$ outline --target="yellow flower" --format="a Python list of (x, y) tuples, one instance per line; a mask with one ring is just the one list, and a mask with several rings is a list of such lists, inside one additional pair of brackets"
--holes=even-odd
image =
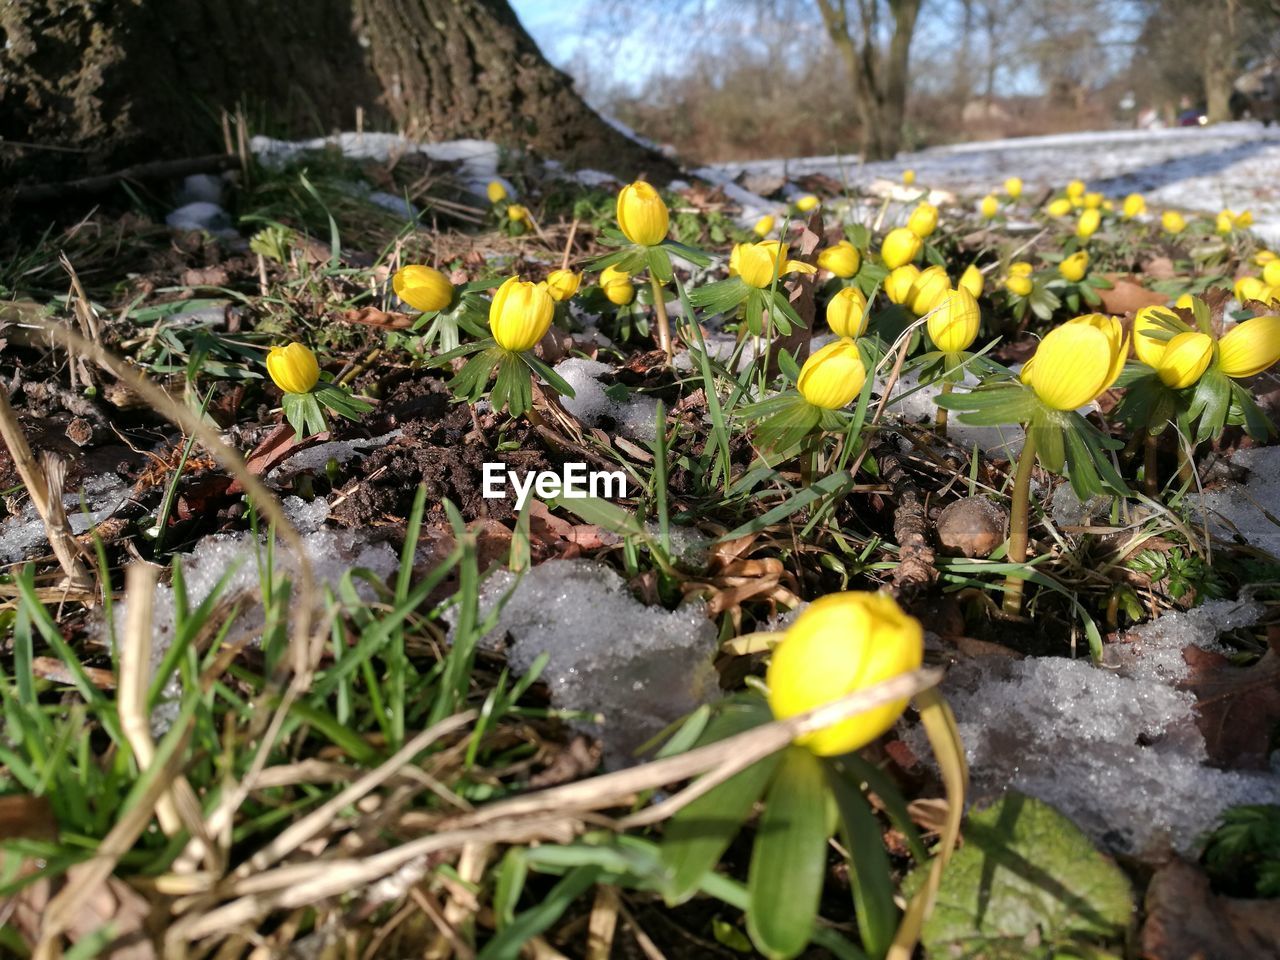
[(956, 286), (968, 290), (975, 299), (981, 296), (985, 285), (984, 273), (972, 264), (963, 272)]
[(1263, 264), (1263, 279), (1265, 283), (1271, 286), (1280, 286), (1280, 260), (1273, 259)]
[(1077, 236), (1083, 239), (1091, 237), (1099, 228), (1101, 221), (1101, 212), (1095, 208), (1087, 208), (1081, 214), (1078, 221), (1076, 231)]
[(907, 228), (918, 237), (923, 239), (931, 235), (937, 227), (939, 214), (938, 209), (935, 205), (925, 202), (916, 206), (908, 218)]
[(865, 332), (868, 324), (867, 305), (865, 297), (859, 289), (851, 286), (840, 289), (828, 302), (826, 310), (826, 318), (830, 329), (840, 337), (856, 338)]
[(818, 254), (817, 263), (819, 267), (828, 271), (839, 278), (848, 279), (858, 273), (861, 263), (861, 257), (859, 251), (847, 240), (842, 240), (836, 244), (823, 250)]
[(549, 274), (546, 281), (546, 288), (555, 301), (565, 301), (569, 299), (577, 292), (582, 278), (580, 274), (568, 269), (558, 269)]
[(1166, 347), (1167, 341), (1147, 336), (1144, 331), (1163, 331), (1167, 329), (1155, 320), (1155, 315), (1163, 310), (1157, 306), (1147, 306), (1138, 310), (1133, 320), (1133, 343), (1136, 356), (1142, 363), (1157, 369)]
[(635, 295), (635, 288), (628, 273), (620, 269), (615, 265), (611, 265), (602, 271), (599, 279), (599, 283), (607, 299), (616, 306), (624, 306), (631, 303)]
[(839, 409), (851, 402), (860, 392), (865, 381), (866, 371), (856, 344), (852, 339), (842, 338), (823, 347), (809, 357), (801, 369), (797, 383), (798, 390), (805, 400), (814, 405), (826, 409)]
[(1103, 193), (1095, 192), (1091, 192), (1084, 195), (1083, 200), (1084, 206), (1089, 209), (1098, 209), (1103, 205), (1104, 199)]
[(1234, 285), (1234, 295), (1241, 304), (1251, 301), (1265, 302), (1266, 289), (1268, 285), (1264, 280), (1253, 276), (1244, 276), (1237, 279)]
[(1279, 259), (1276, 253), (1265, 249), (1257, 252), (1253, 259), (1254, 264), (1258, 266), (1263, 267), (1270, 262)]
[(1015, 177), (1010, 177), (1004, 181), (1004, 188), (1007, 195), (1012, 199), (1016, 200), (1021, 196), (1024, 184), (1021, 178)]
[(1254, 221), (1254, 217), (1251, 210), (1246, 210), (1237, 215), (1234, 220), (1234, 226), (1238, 229), (1246, 229), (1252, 225)]
[(968, 290), (962, 287), (945, 293), (937, 308), (930, 316), (927, 322), (928, 332), (935, 346), (944, 353), (958, 353), (965, 350), (972, 344), (978, 333), (980, 321), (980, 314), (977, 302)]
[(512, 203), (507, 208), (507, 215), (510, 220), (520, 222), (526, 222), (530, 220), (530, 216), (527, 208), (522, 205)]
[(779, 277), (792, 273), (815, 273), (817, 268), (813, 265), (787, 259), (788, 245), (779, 241), (760, 241), (755, 243), (736, 244), (732, 251), (730, 259), (730, 274), (740, 276), (748, 285), (760, 289), (771, 287), (776, 273)]
[(306, 394), (314, 388), (319, 379), (320, 370), (314, 353), (306, 346), (296, 341), (283, 347), (273, 347), (269, 352), (265, 362), (269, 375), (278, 388), (285, 393), (296, 394)]
[(415, 309), (425, 313), (442, 310), (449, 305), (452, 300), (454, 291), (453, 286), (445, 275), (436, 269), (422, 265), (406, 265), (395, 273), (392, 280), (393, 289), (397, 297)]
[(911, 186), (916, 181), (916, 175), (914, 169), (905, 169), (902, 174), (902, 181), (904, 185)]
[(1082, 199), (1084, 196), (1087, 188), (1084, 182), (1077, 179), (1069, 182), (1066, 188), (1066, 194), (1069, 199), (1073, 200)]
[(1216, 230), (1219, 234), (1229, 234), (1234, 228), (1235, 216), (1234, 212), (1228, 209), (1224, 209), (1217, 215), (1215, 224)]
[(1146, 213), (1146, 205), (1145, 198), (1140, 193), (1131, 193), (1125, 197), (1122, 210), (1125, 219), (1131, 219)]
[(1011, 264), (1008, 269), (1008, 273), (1012, 276), (1030, 276), (1034, 269), (1032, 263), (1025, 261), (1019, 261)]
[(795, 201), (795, 205), (798, 210), (806, 213), (811, 211), (819, 205), (820, 201), (818, 197), (812, 194), (808, 194), (800, 197)]
[(1188, 309), (1192, 309), (1196, 298), (1189, 293), (1184, 293), (1175, 300), (1174, 306), (1178, 308)]
[(1089, 262), (1089, 255), (1087, 251), (1081, 250), (1059, 262), (1058, 269), (1063, 278), (1071, 282), (1079, 282), (1086, 274)]
[(1107, 198), (1102, 204), (1102, 209), (1107, 212), (1114, 212), (1115, 207), (1114, 202)]
[(1015, 274), (1008, 277), (1005, 282), (1005, 286), (1008, 291), (1019, 296), (1024, 297), (1030, 295), (1034, 287), (1034, 281), (1029, 277)]
[(491, 204), (496, 204), (507, 198), (508, 194), (504, 185), (499, 180), (493, 180), (488, 183), (486, 189), (487, 196)]
[(1062, 198), (1058, 198), (1049, 203), (1046, 208), (1047, 215), (1056, 218), (1064, 217), (1072, 211), (1072, 202), (1068, 199)]
[(1253, 317), (1236, 325), (1219, 340), (1219, 367), (1229, 378), (1246, 378), (1262, 372), (1280, 360), (1280, 316)]
[(981, 215), (985, 218), (990, 219), (997, 215), (999, 208), (999, 199), (993, 194), (989, 194), (982, 199), (980, 206)]
[(1032, 358), (1025, 363), (1020, 376), (1047, 406), (1060, 410), (1074, 410), (1095, 400), (1114, 383), (1122, 370), (1128, 346), (1118, 319), (1098, 314), (1091, 314), (1076, 318), (1052, 330), (1044, 337)]
[(513, 276), (504, 281), (495, 293), (489, 312), (489, 322), (491, 333), (500, 347), (512, 352), (528, 351), (541, 340), (551, 326), (554, 313), (554, 301), (545, 286), (520, 280)]
[(775, 219), (772, 215), (766, 214), (760, 218), (753, 227), (753, 232), (758, 236), (762, 238), (767, 236), (774, 229), (775, 223)]
[(892, 270), (911, 262), (917, 257), (922, 248), (922, 241), (911, 229), (903, 227), (894, 229), (887, 234), (881, 246), (881, 258), (886, 267)]
[(951, 287), (950, 281), (943, 267), (933, 265), (922, 271), (916, 280), (910, 293), (910, 309), (918, 316), (922, 316), (934, 309)]
[(896, 304), (905, 304), (911, 296), (912, 290), (920, 275), (919, 269), (912, 264), (906, 264), (891, 271), (883, 283), (883, 288), (890, 301)]
[(1182, 232), (1186, 226), (1186, 222), (1182, 215), (1175, 211), (1167, 210), (1161, 215), (1161, 224), (1163, 229), (1168, 233), (1176, 235)]
[(1190, 331), (1176, 334), (1167, 344), (1155, 369), (1162, 382), (1174, 389), (1181, 389), (1196, 383), (1206, 370), (1213, 356), (1214, 342), (1212, 337), (1201, 332)]
[(647, 182), (637, 181), (623, 188), (617, 199), (616, 214), (621, 231), (632, 243), (644, 246), (659, 245), (666, 237), (669, 226), (669, 210), (655, 188)]
[[(810, 604), (795, 621), (773, 652), (766, 676), (769, 704), (775, 718), (783, 719), (800, 714), (849, 694), (919, 668), (923, 659), (923, 630), (919, 622), (905, 613), (889, 594), (848, 592), (824, 596)], [(889, 730), (908, 704), (905, 699), (863, 712), (798, 738), (798, 742), (822, 757), (849, 753), (864, 746)]]

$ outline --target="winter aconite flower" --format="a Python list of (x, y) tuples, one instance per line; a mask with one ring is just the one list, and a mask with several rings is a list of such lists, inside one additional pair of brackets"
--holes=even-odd
[(393, 290), (398, 298), (415, 309), (427, 313), (441, 310), (448, 306), (453, 298), (454, 290), (453, 286), (445, 275), (436, 269), (422, 265), (406, 265), (396, 272), (392, 280)]
[(811, 211), (819, 205), (820, 201), (818, 197), (811, 194), (800, 196), (795, 202), (796, 209), (801, 212), (806, 213)]
[(1198, 381), (1210, 364), (1214, 350), (1214, 339), (1207, 334), (1196, 331), (1186, 331), (1174, 336), (1167, 342), (1155, 366), (1158, 376), (1165, 385), (1174, 389), (1181, 389), (1190, 386)]
[(1081, 214), (1077, 222), (1076, 235), (1082, 239), (1087, 239), (1097, 232), (1101, 222), (1101, 212), (1095, 208), (1087, 208)]
[(865, 381), (866, 370), (854, 340), (842, 338), (821, 348), (809, 357), (801, 369), (796, 386), (804, 400), (817, 407), (835, 410), (846, 406), (859, 394)]
[(908, 218), (907, 228), (919, 238), (924, 239), (931, 235), (936, 229), (938, 222), (939, 214), (938, 209), (935, 205), (925, 202), (916, 206)]
[(1262, 263), (1263, 269), (1263, 281), (1269, 286), (1280, 287), (1280, 259), (1273, 258)]
[(616, 306), (626, 306), (634, 300), (635, 294), (635, 289), (629, 274), (615, 266), (609, 266), (602, 271), (599, 280), (599, 284), (607, 299)]
[(788, 245), (780, 241), (760, 241), (755, 243), (737, 244), (732, 250), (730, 260), (730, 273), (741, 277), (749, 286), (761, 289), (771, 287), (776, 276), (794, 273), (815, 273), (817, 268), (810, 264), (787, 259)]
[(1066, 194), (1069, 199), (1073, 201), (1080, 200), (1082, 201), (1087, 188), (1086, 184), (1080, 180), (1072, 180), (1067, 185), (1066, 190)]
[(855, 338), (863, 334), (866, 330), (868, 323), (866, 298), (856, 286), (841, 288), (829, 301), (826, 310), (826, 319), (831, 330), (840, 337)]
[(906, 304), (910, 298), (913, 289), (920, 276), (920, 270), (912, 264), (906, 264), (891, 271), (882, 283), (886, 295), (891, 302), (897, 304)]
[(1022, 195), (1024, 185), (1022, 179), (1017, 177), (1010, 177), (1004, 181), (1004, 189), (1006, 193), (1010, 198), (1016, 200)]
[(1217, 233), (1222, 234), (1229, 234), (1235, 229), (1235, 213), (1229, 209), (1224, 209), (1215, 217), (1215, 228)]
[(1083, 195), (1082, 202), (1085, 208), (1092, 209), (1098, 209), (1102, 207), (1105, 197), (1099, 192), (1090, 192)]
[(1161, 215), (1161, 225), (1165, 232), (1174, 235), (1180, 234), (1186, 227), (1186, 222), (1182, 215), (1175, 211), (1167, 210)]
[(497, 180), (493, 180), (488, 183), (486, 187), (486, 192), (488, 199), (491, 204), (496, 204), (508, 198), (508, 193), (503, 183)]
[(655, 246), (665, 240), (669, 226), (669, 212), (666, 204), (653, 186), (643, 181), (637, 181), (625, 187), (620, 191), (617, 201), (616, 214), (621, 231), (632, 243), (644, 246)]
[(543, 285), (520, 280), (513, 276), (504, 281), (495, 293), (489, 312), (490, 332), (499, 346), (513, 353), (529, 350), (538, 343), (550, 328), (554, 314), (554, 299)]
[[(775, 717), (782, 719), (801, 714), (849, 694), (919, 668), (923, 659), (923, 630), (919, 622), (905, 613), (888, 593), (848, 592), (823, 596), (809, 605), (794, 622), (773, 652), (767, 672), (768, 702)], [(797, 742), (821, 756), (835, 756), (859, 749), (886, 732), (906, 709), (905, 699), (862, 712), (799, 738)]]
[(922, 248), (922, 241), (911, 229), (903, 227), (892, 230), (885, 237), (881, 247), (881, 258), (886, 267), (892, 270), (911, 262), (918, 256)]
[(910, 295), (910, 309), (918, 316), (923, 316), (933, 310), (951, 288), (950, 280), (942, 267), (934, 265), (923, 270), (913, 285)]
[(1041, 401), (1051, 408), (1066, 411), (1074, 410), (1095, 400), (1114, 383), (1123, 368), (1127, 345), (1119, 320), (1100, 314), (1091, 314), (1076, 318), (1050, 331), (1041, 342), (1032, 358), (1023, 365), (1021, 380), (1031, 386)]
[(980, 212), (983, 217), (987, 219), (994, 218), (999, 210), (999, 199), (993, 194), (988, 194), (982, 200), (980, 204)]
[(772, 215), (766, 214), (758, 219), (753, 228), (753, 232), (758, 236), (762, 238), (767, 236), (773, 231), (775, 224), (775, 219)]
[(311, 349), (300, 343), (294, 342), (282, 347), (274, 347), (270, 350), (265, 362), (269, 375), (277, 387), (286, 394), (307, 394), (314, 388), (319, 380), (320, 370), (315, 356)]
[(959, 353), (967, 349), (973, 342), (979, 330), (980, 314), (976, 300), (967, 289), (961, 287), (943, 294), (927, 322), (929, 335), (938, 350), (950, 354)]
[(861, 257), (857, 248), (848, 240), (843, 240), (834, 245), (826, 248), (818, 254), (817, 261), (818, 266), (843, 279), (848, 279), (857, 274), (861, 264)]
[(1146, 213), (1146, 201), (1142, 194), (1132, 193), (1125, 197), (1123, 204), (1122, 212), (1125, 219), (1131, 219)]
[(1046, 208), (1047, 214), (1052, 217), (1057, 218), (1065, 216), (1071, 212), (1072, 208), (1071, 201), (1065, 198), (1058, 198), (1049, 203)]
[(1219, 341), (1219, 367), (1226, 376), (1237, 379), (1253, 376), (1265, 370), (1280, 360), (1280, 316), (1262, 316), (1246, 320), (1233, 327)]
[(507, 208), (507, 216), (512, 221), (526, 223), (530, 221), (530, 214), (526, 207), (522, 205), (512, 203)]
[(1006, 289), (1018, 296), (1027, 296), (1032, 292), (1034, 285), (1031, 275), (1033, 271), (1032, 265), (1024, 260), (1010, 265), (1005, 283)]
[(1079, 282), (1086, 274), (1089, 262), (1089, 255), (1087, 251), (1081, 250), (1061, 261), (1058, 268), (1063, 278), (1071, 282)]
[(1266, 302), (1268, 294), (1268, 285), (1264, 279), (1253, 276), (1244, 276), (1237, 279), (1233, 287), (1233, 291), (1236, 298), (1241, 304), (1251, 301)]
[(551, 272), (548, 276), (546, 282), (547, 289), (554, 300), (562, 302), (571, 298), (577, 291), (581, 282), (581, 275), (567, 269), (560, 269)]
[(1162, 331), (1167, 329), (1154, 318), (1162, 311), (1160, 307), (1149, 306), (1139, 309), (1133, 319), (1133, 343), (1136, 356), (1142, 363), (1157, 369), (1160, 361), (1168, 341), (1147, 335), (1146, 331)]
[(985, 281), (984, 275), (976, 265), (970, 264), (963, 273), (957, 283), (957, 287), (967, 289), (975, 299), (981, 296), (984, 289)]
[(902, 174), (902, 183), (906, 186), (910, 186), (914, 184), (916, 179), (916, 172), (912, 169), (905, 169)]

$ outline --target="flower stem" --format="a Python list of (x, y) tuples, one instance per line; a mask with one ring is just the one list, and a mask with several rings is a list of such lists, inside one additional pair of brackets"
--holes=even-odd
[[(1010, 534), (1007, 561), (1012, 564), (1020, 564), (1026, 560), (1028, 548), (1030, 481), (1036, 457), (1034, 436), (1028, 429), (1019, 459), (1014, 480), (1010, 518)], [(1017, 616), (1021, 614), (1024, 581), (1020, 573), (1011, 573), (1006, 576), (1003, 609), (1006, 614)]]
[(1157, 447), (1158, 436), (1147, 431), (1144, 442), (1144, 492), (1150, 497), (1156, 497), (1159, 489), (1158, 480)]
[[(935, 431), (939, 436), (946, 437), (948, 426), (948, 416), (949, 412), (947, 408), (938, 405), (935, 421)], [(940, 392), (940, 396), (945, 396), (951, 393), (953, 389), (953, 383), (949, 380), (943, 382)]]
[(657, 321), (659, 346), (666, 355), (669, 363), (673, 357), (673, 349), (668, 316), (666, 308), (662, 285), (656, 276), (650, 271), (650, 281), (653, 294), (653, 303)]

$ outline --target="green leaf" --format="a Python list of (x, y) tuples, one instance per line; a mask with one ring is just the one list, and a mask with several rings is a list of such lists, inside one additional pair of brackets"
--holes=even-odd
[(705, 285), (690, 292), (687, 297), (693, 306), (705, 309), (712, 314), (722, 314), (733, 310), (747, 298), (751, 288), (739, 277), (730, 278)]
[(563, 878), (533, 907), (519, 914), (487, 943), (478, 955), (478, 960), (517, 960), (523, 945), (555, 924), (577, 898), (591, 888), (601, 872), (599, 867), (587, 866), (574, 869)]
[[(965, 831), (965, 845), (954, 855), (942, 879), (934, 911), (922, 928), (927, 957), (966, 960), (1046, 960), (1081, 950), (1085, 956), (1106, 956), (1095, 948), (1113, 945), (1118, 956), (1135, 907), (1131, 887), (1122, 869), (1100, 853), (1074, 824), (1047, 804), (1012, 791), (991, 806), (971, 812)], [(926, 870), (913, 870), (903, 886), (908, 895), (924, 883)]]
[(841, 833), (850, 856), (849, 873), (858, 927), (863, 946), (871, 957), (883, 957), (892, 942), (898, 921), (898, 911), (895, 905), (892, 869), (883, 843), (881, 830), (868, 801), (857, 783), (844, 776), (831, 764), (826, 764), (827, 780), (835, 799), (839, 816)]
[(701, 267), (709, 266), (712, 261), (712, 256), (702, 250), (677, 241), (668, 239), (661, 244), (662, 247), (679, 257)]
[(827, 839), (827, 789), (820, 760), (804, 747), (787, 747), (777, 774), (770, 789), (753, 848), (748, 875), (749, 898), (748, 930), (758, 950), (773, 960), (795, 957), (807, 946), (812, 936), (825, 874)]
[(575, 398), (575, 393), (571, 385), (566, 381), (549, 366), (531, 352), (527, 351), (519, 355), (523, 362), (559, 395), (571, 398)]
[(669, 283), (674, 275), (670, 257), (665, 249), (660, 246), (646, 247), (646, 260), (650, 273), (662, 283)]
[(495, 410), (507, 409), (512, 417), (519, 417), (532, 407), (532, 376), (529, 367), (524, 363), (520, 354), (502, 350), (498, 365), (498, 371), (490, 397), (491, 402)]
[(1021, 424), (1029, 421), (1039, 406), (1033, 392), (1020, 384), (1007, 384), (936, 396), (935, 401), (938, 406), (959, 412), (958, 419), (967, 424), (988, 426)]

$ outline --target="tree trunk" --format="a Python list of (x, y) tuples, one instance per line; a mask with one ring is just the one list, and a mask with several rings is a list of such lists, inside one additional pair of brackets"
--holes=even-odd
[(1220, 10), (1216, 9), (1205, 20), (1205, 33), (1202, 38), (1204, 61), (1204, 93), (1208, 120), (1213, 123), (1229, 121), (1231, 117), (1230, 101), (1236, 73), (1235, 69), (1237, 52), (1235, 29), (1236, 12), (1234, 0), (1225, 0)]
[(672, 177), (674, 164), (621, 134), (589, 109), (573, 89), (571, 78), (548, 64), (504, 0), (307, 0), (142, 0), (68, 3), (64, 0), (8, 0), (0, 5), (0, 180), (30, 176), (46, 180), (93, 173), (141, 160), (205, 153), (221, 146), (220, 113), (242, 107), (256, 130), (284, 136), (314, 136), (354, 127), (357, 108), (362, 108), (371, 129), (399, 127), (411, 135), (431, 139), (477, 136), (515, 147), (525, 146), (570, 165), (599, 167), (628, 178), (640, 173)]

